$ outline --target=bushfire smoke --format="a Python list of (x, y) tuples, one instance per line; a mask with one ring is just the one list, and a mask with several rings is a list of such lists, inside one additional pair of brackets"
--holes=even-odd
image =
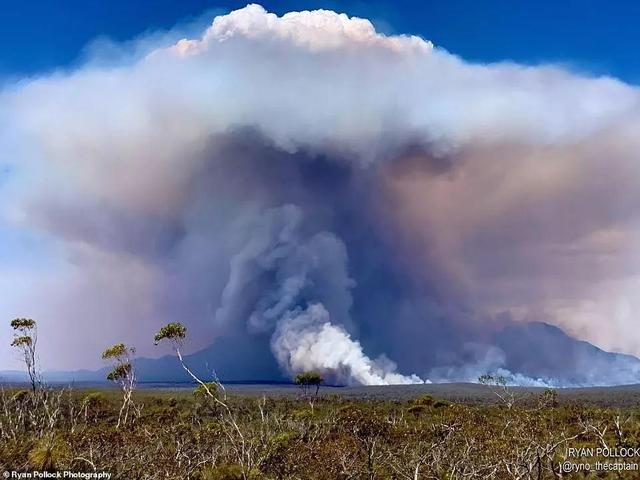
[[(52, 347), (43, 356), (60, 368), (93, 361), (96, 350), (119, 339), (136, 345), (144, 355), (153, 331), (167, 321), (183, 321), (191, 329), (194, 349), (226, 335), (264, 336), (283, 373), (316, 369), (344, 383), (383, 384), (471, 378), (488, 370), (508, 372), (520, 383), (566, 383), (565, 364), (545, 365), (546, 349), (558, 348), (543, 334), (536, 349), (517, 353), (517, 366), (508, 361), (514, 341), (506, 333), (534, 321), (560, 326), (573, 336), (616, 351), (640, 355), (640, 332), (633, 327), (640, 272), (638, 252), (640, 208), (640, 96), (637, 88), (612, 78), (585, 76), (555, 65), (471, 64), (416, 36), (378, 34), (370, 22), (327, 11), (293, 12), (280, 17), (251, 5), (215, 19), (200, 37), (156, 45), (137, 59), (127, 56), (119, 64), (90, 62), (76, 69), (6, 85), (0, 95), (0, 149), (3, 153), (2, 213), (6, 229), (31, 235), (43, 244), (47, 263), (0, 267), (0, 283), (8, 296), (0, 311), (4, 317), (29, 315), (39, 318)], [(610, 364), (579, 356), (572, 366), (592, 365), (587, 378), (573, 382), (608, 383)], [(615, 381), (629, 382), (638, 372), (629, 366)]]

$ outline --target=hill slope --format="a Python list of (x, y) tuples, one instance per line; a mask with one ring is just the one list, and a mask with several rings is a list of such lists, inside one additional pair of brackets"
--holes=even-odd
[[(510, 372), (558, 386), (573, 386), (616, 385), (637, 383), (640, 378), (640, 360), (633, 356), (607, 352), (587, 342), (574, 339), (557, 327), (538, 322), (522, 324), (512, 324), (499, 331), (492, 339), (492, 349), (500, 354), (499, 367)], [(218, 337), (211, 346), (185, 357), (186, 362), (200, 378), (211, 378), (214, 369), (218, 377), (226, 381), (257, 382), (281, 382), (289, 380), (280, 370), (270, 351), (268, 337)], [(139, 358), (135, 361), (139, 380), (143, 382), (187, 382), (191, 381), (174, 356), (165, 356), (157, 359)], [(46, 380), (56, 382), (100, 382), (104, 380), (108, 371), (106, 367), (98, 370), (52, 371), (46, 373)], [(497, 364), (488, 364), (441, 371), (448, 372), (437, 376), (425, 376), (440, 381), (475, 381), (480, 374), (492, 372)], [(0, 378), (11, 381), (21, 381), (26, 378), (22, 372), (6, 371), (0, 373)], [(512, 379), (517, 383), (519, 378), (516, 374)]]

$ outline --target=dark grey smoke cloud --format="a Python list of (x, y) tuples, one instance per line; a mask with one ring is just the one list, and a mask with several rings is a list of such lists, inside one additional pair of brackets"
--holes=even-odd
[[(0, 270), (0, 281), (10, 295), (2, 315), (35, 315), (53, 346), (42, 354), (52, 364), (67, 368), (94, 361), (96, 351), (112, 341), (126, 340), (148, 355), (151, 335), (162, 323), (179, 320), (189, 325), (193, 350), (223, 337), (263, 339), (285, 375), (314, 368), (343, 383), (377, 384), (476, 378), (487, 371), (502, 372), (521, 384), (633, 382), (637, 369), (631, 358), (613, 357), (574, 345), (560, 330), (546, 330), (534, 321), (560, 326), (573, 336), (621, 352), (640, 354), (640, 337), (631, 331), (640, 266), (637, 254), (640, 201), (637, 160), (639, 123), (637, 89), (611, 78), (586, 78), (553, 66), (471, 65), (417, 37), (379, 35), (369, 22), (326, 11), (291, 13), (279, 18), (254, 5), (216, 19), (200, 38), (159, 46), (141, 60), (88, 65), (73, 72), (24, 81), (0, 94), (0, 149), (12, 154), (2, 214), (7, 224), (45, 237), (53, 260), (45, 269)], [(517, 347), (515, 331), (536, 340), (531, 348)], [(566, 357), (553, 357), (562, 341)], [(622, 372), (612, 380), (609, 368)]]

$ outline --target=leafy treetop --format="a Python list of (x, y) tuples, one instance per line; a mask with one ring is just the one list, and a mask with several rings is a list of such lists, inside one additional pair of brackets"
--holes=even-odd
[(294, 379), (294, 383), (298, 385), (305, 386), (314, 386), (319, 385), (325, 381), (319, 372), (311, 371), (309, 372), (304, 372), (297, 374)]
[(175, 341), (179, 341), (185, 338), (187, 329), (182, 323), (176, 322), (172, 322), (162, 327), (155, 336), (155, 344), (157, 344), (164, 339)]
[(132, 370), (132, 365), (128, 362), (117, 365), (114, 367), (112, 371), (106, 376), (109, 381), (117, 382), (123, 379), (125, 379), (131, 374)]
[(14, 330), (30, 330), (35, 329), (36, 323), (33, 319), (27, 318), (17, 318), (12, 320), (10, 324)]
[(29, 336), (17, 336), (19, 337), (15, 337), (11, 344), (11, 346), (16, 347), (30, 347), (33, 343), (33, 339)]
[(506, 377), (498, 375), (486, 374), (482, 374), (478, 379), (478, 383), (485, 385), (506, 386), (508, 382)]
[(118, 343), (106, 349), (102, 354), (102, 359), (116, 359), (129, 356), (135, 354), (135, 348), (131, 347), (127, 347), (124, 343)]

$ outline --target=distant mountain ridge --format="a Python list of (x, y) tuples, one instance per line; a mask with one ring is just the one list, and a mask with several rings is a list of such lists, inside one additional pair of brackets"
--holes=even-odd
[[(559, 328), (542, 322), (510, 324), (492, 337), (492, 346), (500, 350), (502, 362), (501, 366), (511, 372), (563, 386), (583, 386), (632, 384), (640, 382), (640, 360), (634, 356), (604, 351), (588, 342), (574, 339)], [(271, 352), (267, 336), (238, 336), (217, 338), (212, 345), (185, 357), (186, 362), (197, 375), (204, 379), (211, 378), (213, 371), (221, 380), (233, 382), (286, 382), (291, 380), (281, 372)], [(182, 369), (176, 357), (168, 355), (156, 359), (140, 358), (134, 360), (140, 382), (190, 382), (191, 378)], [(45, 372), (45, 380), (52, 382), (105, 382), (109, 367), (96, 370), (54, 371)], [(0, 381), (26, 381), (25, 373), (17, 371), (0, 371)], [(460, 381), (460, 378), (450, 377), (450, 381)], [(531, 355), (532, 350), (538, 354)]]
[[(232, 336), (219, 338), (208, 347), (184, 357), (191, 370), (203, 379), (211, 378), (213, 371), (220, 378), (227, 381), (260, 382), (281, 382), (287, 380), (280, 371), (270, 351), (268, 339), (263, 337)], [(191, 382), (192, 380), (182, 368), (177, 358), (171, 354), (154, 359), (141, 357), (134, 360), (138, 379), (142, 382)], [(104, 382), (111, 367), (106, 366), (96, 370), (83, 369), (71, 371), (44, 371), (45, 380), (52, 382)], [(23, 372), (13, 370), (11, 371), (0, 371), (0, 380), (13, 381), (23, 381), (27, 379)]]
[[(563, 384), (574, 385), (614, 385), (638, 383), (640, 379), (640, 359), (631, 355), (609, 352), (601, 349), (588, 342), (575, 339), (571, 337), (558, 327), (540, 322), (511, 324), (496, 334), (493, 339), (494, 344), (505, 353), (505, 363), (511, 371), (532, 377), (547, 379), (559, 379)], [(530, 355), (533, 350), (537, 355)]]

